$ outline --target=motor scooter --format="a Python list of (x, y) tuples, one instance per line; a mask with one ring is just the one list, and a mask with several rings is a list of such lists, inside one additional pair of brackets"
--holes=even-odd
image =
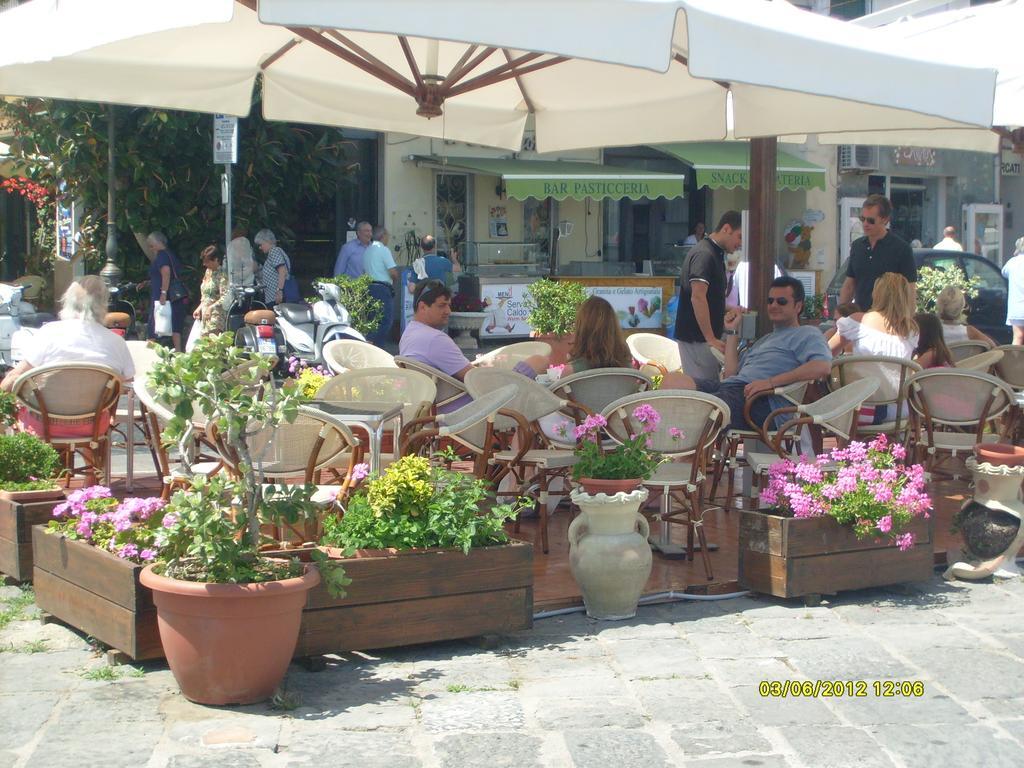
[(322, 298), (311, 306), (303, 303), (282, 303), (274, 307), (278, 325), (282, 330), (288, 349), (288, 353), (313, 365), (323, 365), (323, 346), (331, 340), (344, 338), (366, 341), (365, 337), (350, 325), (349, 313), (340, 302), (338, 287), (329, 283), (317, 283), (315, 287)]
[(284, 335), (277, 321), (277, 316), (274, 311), (264, 308), (249, 309), (242, 317), (242, 324), (235, 332), (235, 345), (266, 357), (275, 358), (275, 369), (279, 375), (286, 371), (286, 359), (288, 348)]
[(135, 290), (135, 285), (129, 282), (110, 287), (107, 313), (103, 322), (106, 327), (127, 340), (138, 339), (136, 311), (135, 305), (124, 298), (128, 290)]
[(0, 284), (0, 369), (8, 370), (18, 364), (24, 358), (24, 351), (31, 342), (31, 336), (42, 324), (55, 320), (54, 314), (37, 312), (32, 304), (22, 301), (23, 285)]

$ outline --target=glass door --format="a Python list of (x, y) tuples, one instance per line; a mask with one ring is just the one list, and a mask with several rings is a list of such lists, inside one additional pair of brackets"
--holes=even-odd
[(1001, 266), (1004, 260), (1002, 236), (1003, 228), (1003, 209), (1001, 205), (993, 204), (971, 204), (963, 206), (964, 251), (972, 252), (982, 256)]
[(849, 258), (851, 243), (863, 235), (863, 227), (859, 219), (864, 200), (860, 197), (844, 197), (839, 200), (840, 208), (840, 258), (837, 268), (841, 268)]
[(915, 239), (923, 245), (925, 192), (926, 187), (921, 180), (896, 177), (890, 180), (889, 188), (890, 198), (893, 210), (891, 220), (890, 230), (895, 233), (906, 242), (912, 244)]

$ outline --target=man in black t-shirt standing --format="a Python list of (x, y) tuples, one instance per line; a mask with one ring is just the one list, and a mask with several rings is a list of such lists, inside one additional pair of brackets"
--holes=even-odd
[(916, 290), (917, 270), (912, 250), (909, 245), (898, 236), (888, 230), (892, 210), (890, 201), (882, 195), (872, 194), (865, 199), (860, 217), (865, 235), (852, 243), (847, 268), (846, 278), (840, 290), (839, 304), (855, 301), (859, 311), (866, 312), (871, 308), (873, 287), (878, 277), (888, 272), (901, 273)]
[(724, 354), (725, 346), (721, 338), (724, 329), (727, 283), (725, 255), (735, 251), (742, 246), (741, 213), (731, 210), (723, 214), (715, 231), (705, 237), (689, 251), (682, 265), (680, 294), (676, 318), (675, 335), (679, 345), (684, 372), (691, 377), (705, 379), (718, 379), (720, 366), (709, 347), (717, 348)]

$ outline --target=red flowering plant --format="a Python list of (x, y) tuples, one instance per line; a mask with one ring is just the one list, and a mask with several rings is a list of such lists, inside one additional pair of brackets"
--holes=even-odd
[(13, 177), (0, 182), (0, 190), (25, 197), (38, 209), (51, 204), (54, 196), (51, 190), (44, 186), (24, 177)]
[(933, 504), (925, 489), (923, 468), (920, 464), (905, 465), (906, 451), (900, 443), (889, 443), (885, 435), (880, 435), (870, 443), (853, 442), (846, 448), (836, 449), (813, 460), (805, 458), (798, 462), (785, 459), (770, 466), (768, 485), (760, 493), (760, 503), (775, 508), (778, 513), (797, 518), (829, 515), (841, 524), (851, 526), (858, 538), (889, 536), (902, 551), (914, 545), (914, 534), (904, 530), (916, 516), (928, 517)]
[(465, 293), (455, 293), (452, 298), (450, 303), (452, 312), (482, 312), (485, 307), (482, 301), (478, 298)]
[(169, 528), (175, 523), (173, 514), (160, 515), (167, 502), (157, 497), (130, 498), (119, 501), (113, 497), (110, 489), (102, 486), (92, 486), (71, 492), (64, 503), (56, 505), (53, 511), (54, 520), (48, 522), (47, 531), (90, 544), (131, 562), (144, 564), (158, 559)]

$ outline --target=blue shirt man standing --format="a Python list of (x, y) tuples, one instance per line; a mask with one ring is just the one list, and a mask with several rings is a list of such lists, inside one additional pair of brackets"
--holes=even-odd
[(341, 248), (334, 267), (334, 276), (344, 275), (355, 278), (361, 277), (365, 273), (364, 260), (364, 255), (372, 240), (372, 225), (368, 222), (362, 221), (357, 224), (356, 231), (356, 239), (349, 241)]

